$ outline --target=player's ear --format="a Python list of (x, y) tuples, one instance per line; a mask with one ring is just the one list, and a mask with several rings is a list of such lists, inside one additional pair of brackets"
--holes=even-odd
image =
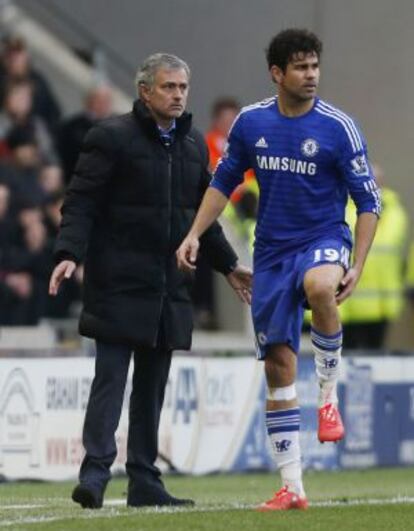
[(144, 103), (148, 103), (150, 91), (150, 87), (143, 83), (138, 86), (138, 93), (139, 97)]
[(270, 69), (270, 73), (273, 81), (274, 82), (277, 84), (278, 84), (282, 81), (283, 77), (284, 74), (282, 69), (279, 67), (275, 65), (272, 65)]

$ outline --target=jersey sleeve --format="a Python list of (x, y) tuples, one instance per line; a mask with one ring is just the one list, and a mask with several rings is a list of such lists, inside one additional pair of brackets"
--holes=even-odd
[(241, 113), (236, 119), (230, 131), (227, 144), (224, 153), (217, 166), (212, 179), (210, 186), (216, 188), (229, 198), (236, 186), (243, 182), (243, 176), (245, 171), (250, 168), (250, 164), (246, 147), (244, 142), (242, 124), (243, 116)]
[(339, 167), (342, 177), (345, 179), (349, 193), (356, 206), (358, 215), (365, 212), (372, 212), (379, 216), (381, 211), (381, 195), (371, 168), (369, 161), (366, 142), (358, 127), (355, 125), (354, 121), (349, 118), (344, 119), (340, 127), (339, 142)]

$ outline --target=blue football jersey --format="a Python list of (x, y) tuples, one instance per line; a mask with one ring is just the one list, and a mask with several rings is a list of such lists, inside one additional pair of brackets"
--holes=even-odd
[(264, 269), (280, 256), (292, 252), (324, 236), (340, 237), (351, 240), (350, 232), (345, 220), (345, 208), (349, 192), (356, 205), (358, 213), (371, 212), (379, 215), (381, 206), (380, 194), (368, 160), (366, 143), (354, 120), (338, 109), (318, 98), (309, 112), (297, 117), (286, 117), (280, 113), (276, 97), (242, 108), (231, 129), (225, 154), (217, 166), (211, 185), (229, 197), (236, 186), (243, 181), (243, 173), (251, 167), (256, 175), (260, 191), (255, 248), (255, 268)]

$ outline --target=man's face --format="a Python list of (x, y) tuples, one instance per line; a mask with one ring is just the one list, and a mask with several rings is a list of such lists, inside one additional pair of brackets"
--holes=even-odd
[(96, 89), (90, 93), (87, 99), (86, 106), (88, 111), (92, 113), (95, 118), (99, 119), (103, 119), (108, 117), (112, 114), (113, 110), (113, 95), (112, 90), (108, 87), (101, 87)]
[(214, 120), (214, 128), (224, 136), (227, 136), (232, 125), (235, 119), (239, 112), (236, 108), (230, 108), (230, 107), (221, 110)]
[(285, 72), (275, 65), (271, 69), (271, 73), (274, 79), (279, 86), (279, 90), (283, 92), (287, 95), (299, 101), (306, 101), (315, 97), (319, 82), (320, 73), (318, 56), (314, 52), (309, 54), (302, 53), (298, 53), (294, 55), (287, 65)]
[(172, 70), (160, 69), (156, 72), (153, 85), (149, 87), (142, 85), (140, 91), (140, 95), (144, 102), (150, 110), (156, 120), (161, 125), (166, 122), (170, 122), (174, 119), (180, 117), (184, 111), (186, 106), (189, 88), (189, 83), (187, 74), (184, 69), (176, 69)]
[(63, 189), (63, 177), (61, 168), (57, 165), (49, 165), (42, 168), (39, 174), (39, 181), (42, 188), (46, 193), (51, 194), (59, 191)]

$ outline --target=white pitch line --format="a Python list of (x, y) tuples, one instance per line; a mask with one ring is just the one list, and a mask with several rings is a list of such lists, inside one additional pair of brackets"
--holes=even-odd
[[(44, 503), (38, 504), (22, 504), (0, 505), (0, 510), (29, 509), (38, 509), (50, 507), (50, 505)], [(126, 499), (111, 499), (106, 501), (105, 502), (105, 506), (109, 506), (113, 507), (120, 506), (126, 506)], [(63, 499), (65, 505), (70, 505), (73, 507), (75, 507), (72, 502), (71, 502), (66, 499)], [(55, 499), (51, 499), (51, 503), (55, 501)]]
[(51, 522), (56, 521), (63, 520), (63, 518), (53, 517), (33, 517), (31, 518), (20, 518), (13, 520), (4, 520), (0, 523), (0, 527), (7, 527), (14, 526), (22, 524), (34, 524)]
[(414, 497), (398, 496), (397, 497), (381, 499), (382, 498), (362, 499), (338, 500), (332, 500), (317, 502), (311, 502), (309, 506), (316, 507), (345, 507), (349, 506), (372, 505), (381, 505), (406, 504), (410, 504), (414, 503)]
[(105, 501), (105, 506), (126, 506), (126, 499), (110, 499), (107, 501)]
[(24, 504), (22, 505), (12, 505), (0, 506), (0, 510), (4, 510), (23, 509), (35, 509), (45, 507), (47, 506), (44, 504), (38, 505), (40, 504)]
[[(233, 504), (207, 507), (182, 508), (168, 507), (148, 507), (140, 509), (125, 511), (120, 512), (110, 507), (113, 507), (125, 504), (125, 499), (113, 499), (106, 502), (105, 503), (109, 510), (88, 510), (75, 516), (74, 514), (65, 516), (21, 517), (14, 520), (4, 520), (0, 522), (0, 527), (9, 527), (13, 525), (60, 521), (76, 518), (83, 519), (106, 518), (115, 518), (120, 516), (127, 517), (135, 515), (138, 511), (145, 514), (175, 514), (185, 512), (195, 513), (212, 512), (221, 512), (231, 510), (251, 510), (258, 506), (256, 505)], [(347, 500), (332, 500), (317, 502), (311, 502), (309, 506), (317, 508), (344, 507), (351, 507), (369, 505), (384, 505), (407, 504), (414, 504), (414, 497), (397, 497), (390, 498), (353, 499)], [(1, 507), (2, 508), (28, 508), (33, 506), (21, 505)], [(50, 505), (39, 505), (34, 505), (34, 508), (50, 507)]]

